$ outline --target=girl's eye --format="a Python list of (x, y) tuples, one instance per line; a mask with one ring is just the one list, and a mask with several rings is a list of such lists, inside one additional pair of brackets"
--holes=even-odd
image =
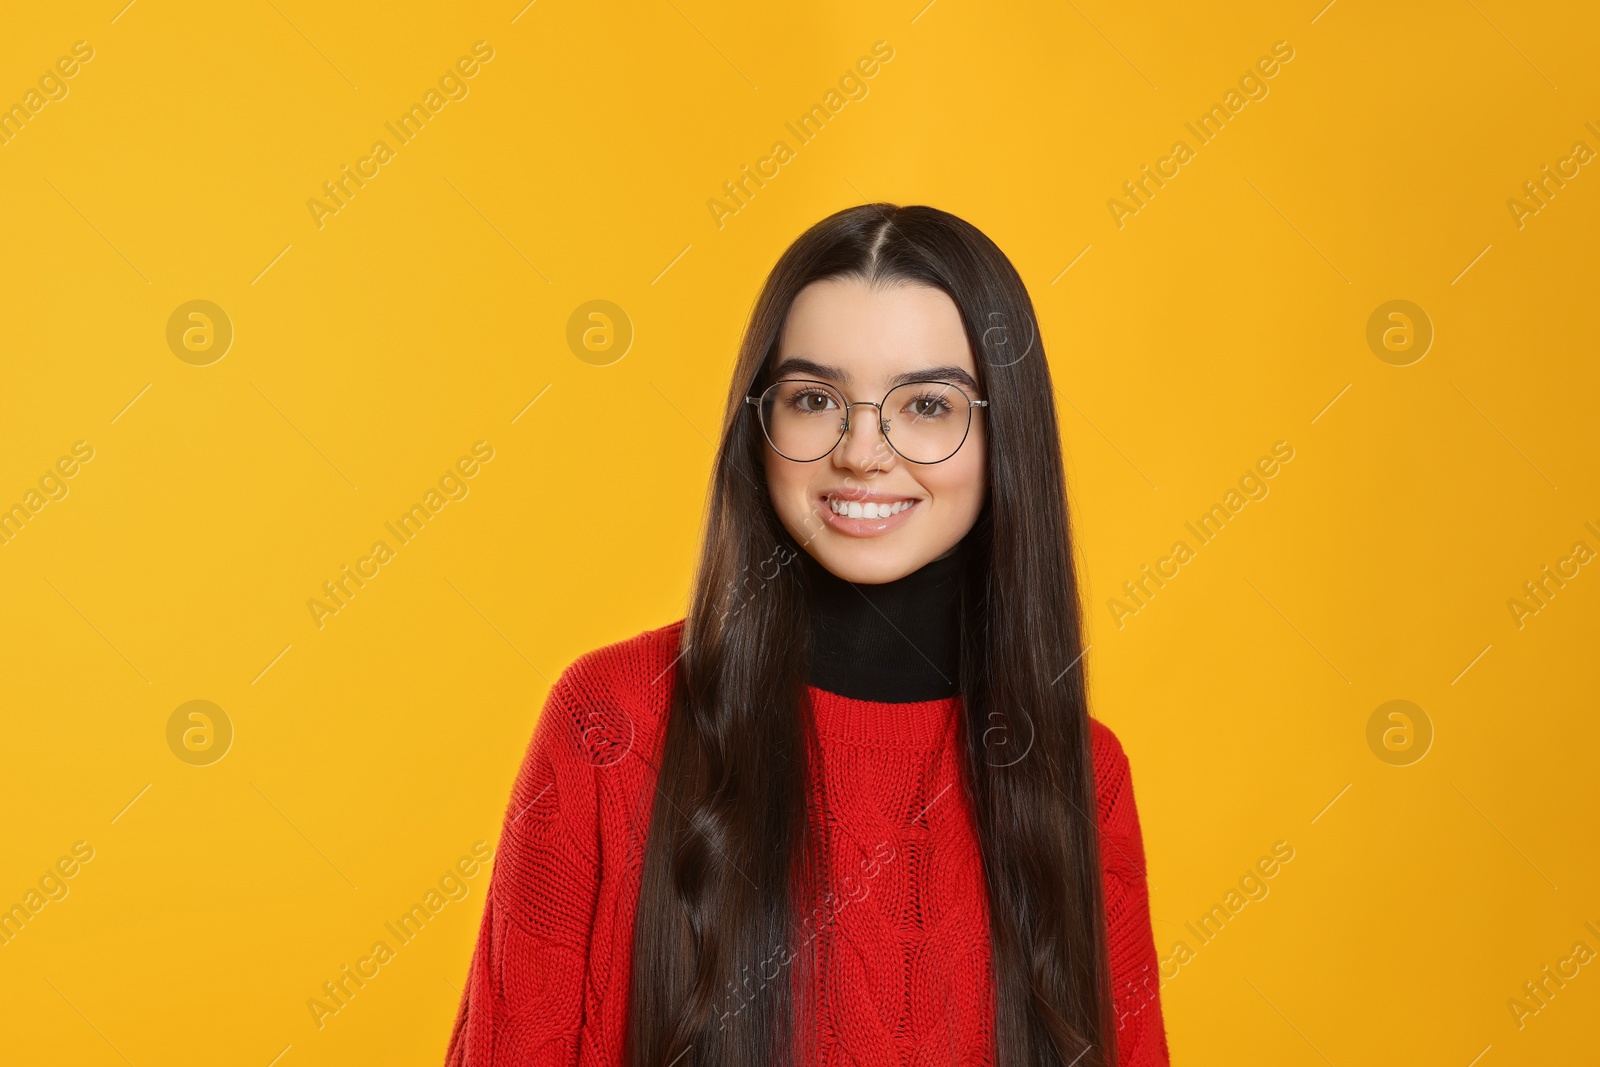
[(790, 404), (798, 411), (805, 413), (823, 412), (837, 406), (829, 393), (819, 390), (806, 390), (793, 395), (790, 399)]
[(913, 419), (924, 420), (939, 418), (953, 410), (948, 401), (940, 396), (923, 394), (910, 399), (903, 410)]

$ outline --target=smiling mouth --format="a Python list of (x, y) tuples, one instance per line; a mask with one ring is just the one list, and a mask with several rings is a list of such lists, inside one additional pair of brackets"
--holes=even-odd
[(898, 500), (872, 501), (849, 500), (838, 497), (829, 496), (825, 502), (834, 514), (844, 518), (859, 519), (876, 519), (889, 518), (915, 506), (918, 501), (912, 497)]

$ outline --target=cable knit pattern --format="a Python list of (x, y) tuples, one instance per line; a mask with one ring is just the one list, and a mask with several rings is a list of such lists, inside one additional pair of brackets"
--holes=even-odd
[[(620, 1066), (627, 1015), (635, 914), (655, 781), (682, 621), (580, 657), (553, 686), (535, 729), (508, 806), (475, 951), (446, 1057), (447, 1067)], [(810, 789), (823, 815), (819, 832), (834, 897), (808, 929), (817, 931), (815, 1062), (822, 1065), (992, 1064), (993, 1000), (986, 891), (971, 808), (961, 774), (964, 739), (959, 697), (913, 703), (872, 703), (811, 688), (821, 755)], [(1120, 1067), (1166, 1067), (1169, 1061), (1161, 1013), (1140, 831), (1126, 756), (1110, 729), (1093, 722), (1093, 751)]]

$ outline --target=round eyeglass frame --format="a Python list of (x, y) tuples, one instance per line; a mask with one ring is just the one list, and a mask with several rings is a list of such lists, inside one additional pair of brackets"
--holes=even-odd
[[(758, 396), (745, 396), (746, 403), (756, 406), (758, 422), (765, 440), (775, 453), (794, 462), (818, 462), (830, 456), (850, 430), (852, 408), (856, 406), (871, 406), (878, 410), (879, 432), (896, 456), (906, 461), (920, 465), (931, 465), (947, 461), (960, 451), (969, 435), (972, 423), (972, 408), (988, 408), (990, 401), (973, 399), (962, 387), (954, 383), (935, 379), (926, 379), (900, 383), (888, 390), (878, 402), (846, 400), (838, 388), (825, 381), (799, 378), (784, 378), (772, 383)], [(898, 389), (919, 385), (939, 385), (956, 390), (969, 402), (968, 419), (961, 440), (949, 454), (939, 460), (917, 460), (903, 454), (894, 443), (883, 415), (883, 406), (890, 394)], [(844, 401), (839, 434), (832, 446), (814, 459), (799, 459), (782, 452), (773, 440), (763, 416), (765, 398), (781, 385), (795, 383), (820, 385)]]

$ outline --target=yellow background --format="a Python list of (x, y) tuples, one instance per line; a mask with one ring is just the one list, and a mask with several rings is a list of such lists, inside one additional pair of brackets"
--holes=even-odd
[[(76, 840), (96, 854), (0, 953), (0, 1059), (85, 1064), (438, 1063), (483, 906), (484, 872), (320, 1031), (305, 1004), (480, 841), (496, 842), (508, 792), (550, 680), (577, 655), (682, 615), (714, 437), (744, 316), (780, 249), (821, 216), (864, 199), (933, 204), (972, 220), (1008, 251), (1034, 294), (1056, 381), (1090, 624), (1092, 702), (1130, 750), (1148, 850), (1157, 945), (1196, 948), (1162, 992), (1177, 1063), (1540, 1065), (1594, 1055), (1600, 964), (1590, 963), (1519, 1030), (1506, 1002), (1600, 924), (1594, 773), (1600, 568), (1590, 563), (1520, 629), (1506, 602), (1581, 539), (1600, 551), (1594, 319), (1600, 176), (1592, 162), (1520, 229), (1506, 202), (1600, 123), (1592, 12), (1495, 0), (1403, 4), (823, 3), (771, 9), (703, 0), (369, 5), (112, 1), (8, 8), (0, 38), (0, 104), (18, 100), (80, 39), (95, 55), (0, 153), (6, 255), (0, 263), (0, 506), (17, 501), (80, 439), (95, 455), (0, 553), (3, 624), (0, 905), (18, 901)], [(480, 439), (496, 450), (469, 487), (320, 630), (305, 606)], [(1139, 613), (1118, 628), (1106, 603), (1281, 439), (1295, 459)], [(495, 57), (320, 230), (306, 205), (480, 39)], [(1106, 202), (1158, 159), (1280, 39), (1295, 58), (1122, 229)], [(1391, 367), (1366, 346), (1367, 317), (1392, 298), (1418, 303), (1437, 333), (1421, 362)], [(637, 332), (624, 359), (595, 367), (567, 347), (567, 316), (593, 298), (622, 306)], [(197, 698), (224, 708), (236, 735), (220, 763), (186, 766), (166, 745), (172, 710)], [(1367, 719), (1392, 698), (1419, 704), (1436, 734), (1420, 763), (1391, 767), (1367, 747)], [(219, 363), (192, 367), (167, 347), (168, 316), (194, 298), (223, 307), (236, 337)], [(808, 146), (784, 131), (881, 39), (895, 54)], [(1296, 854), (1208, 946), (1185, 932), (1280, 840)], [(796, 157), (719, 229), (705, 203), (781, 138)]]

